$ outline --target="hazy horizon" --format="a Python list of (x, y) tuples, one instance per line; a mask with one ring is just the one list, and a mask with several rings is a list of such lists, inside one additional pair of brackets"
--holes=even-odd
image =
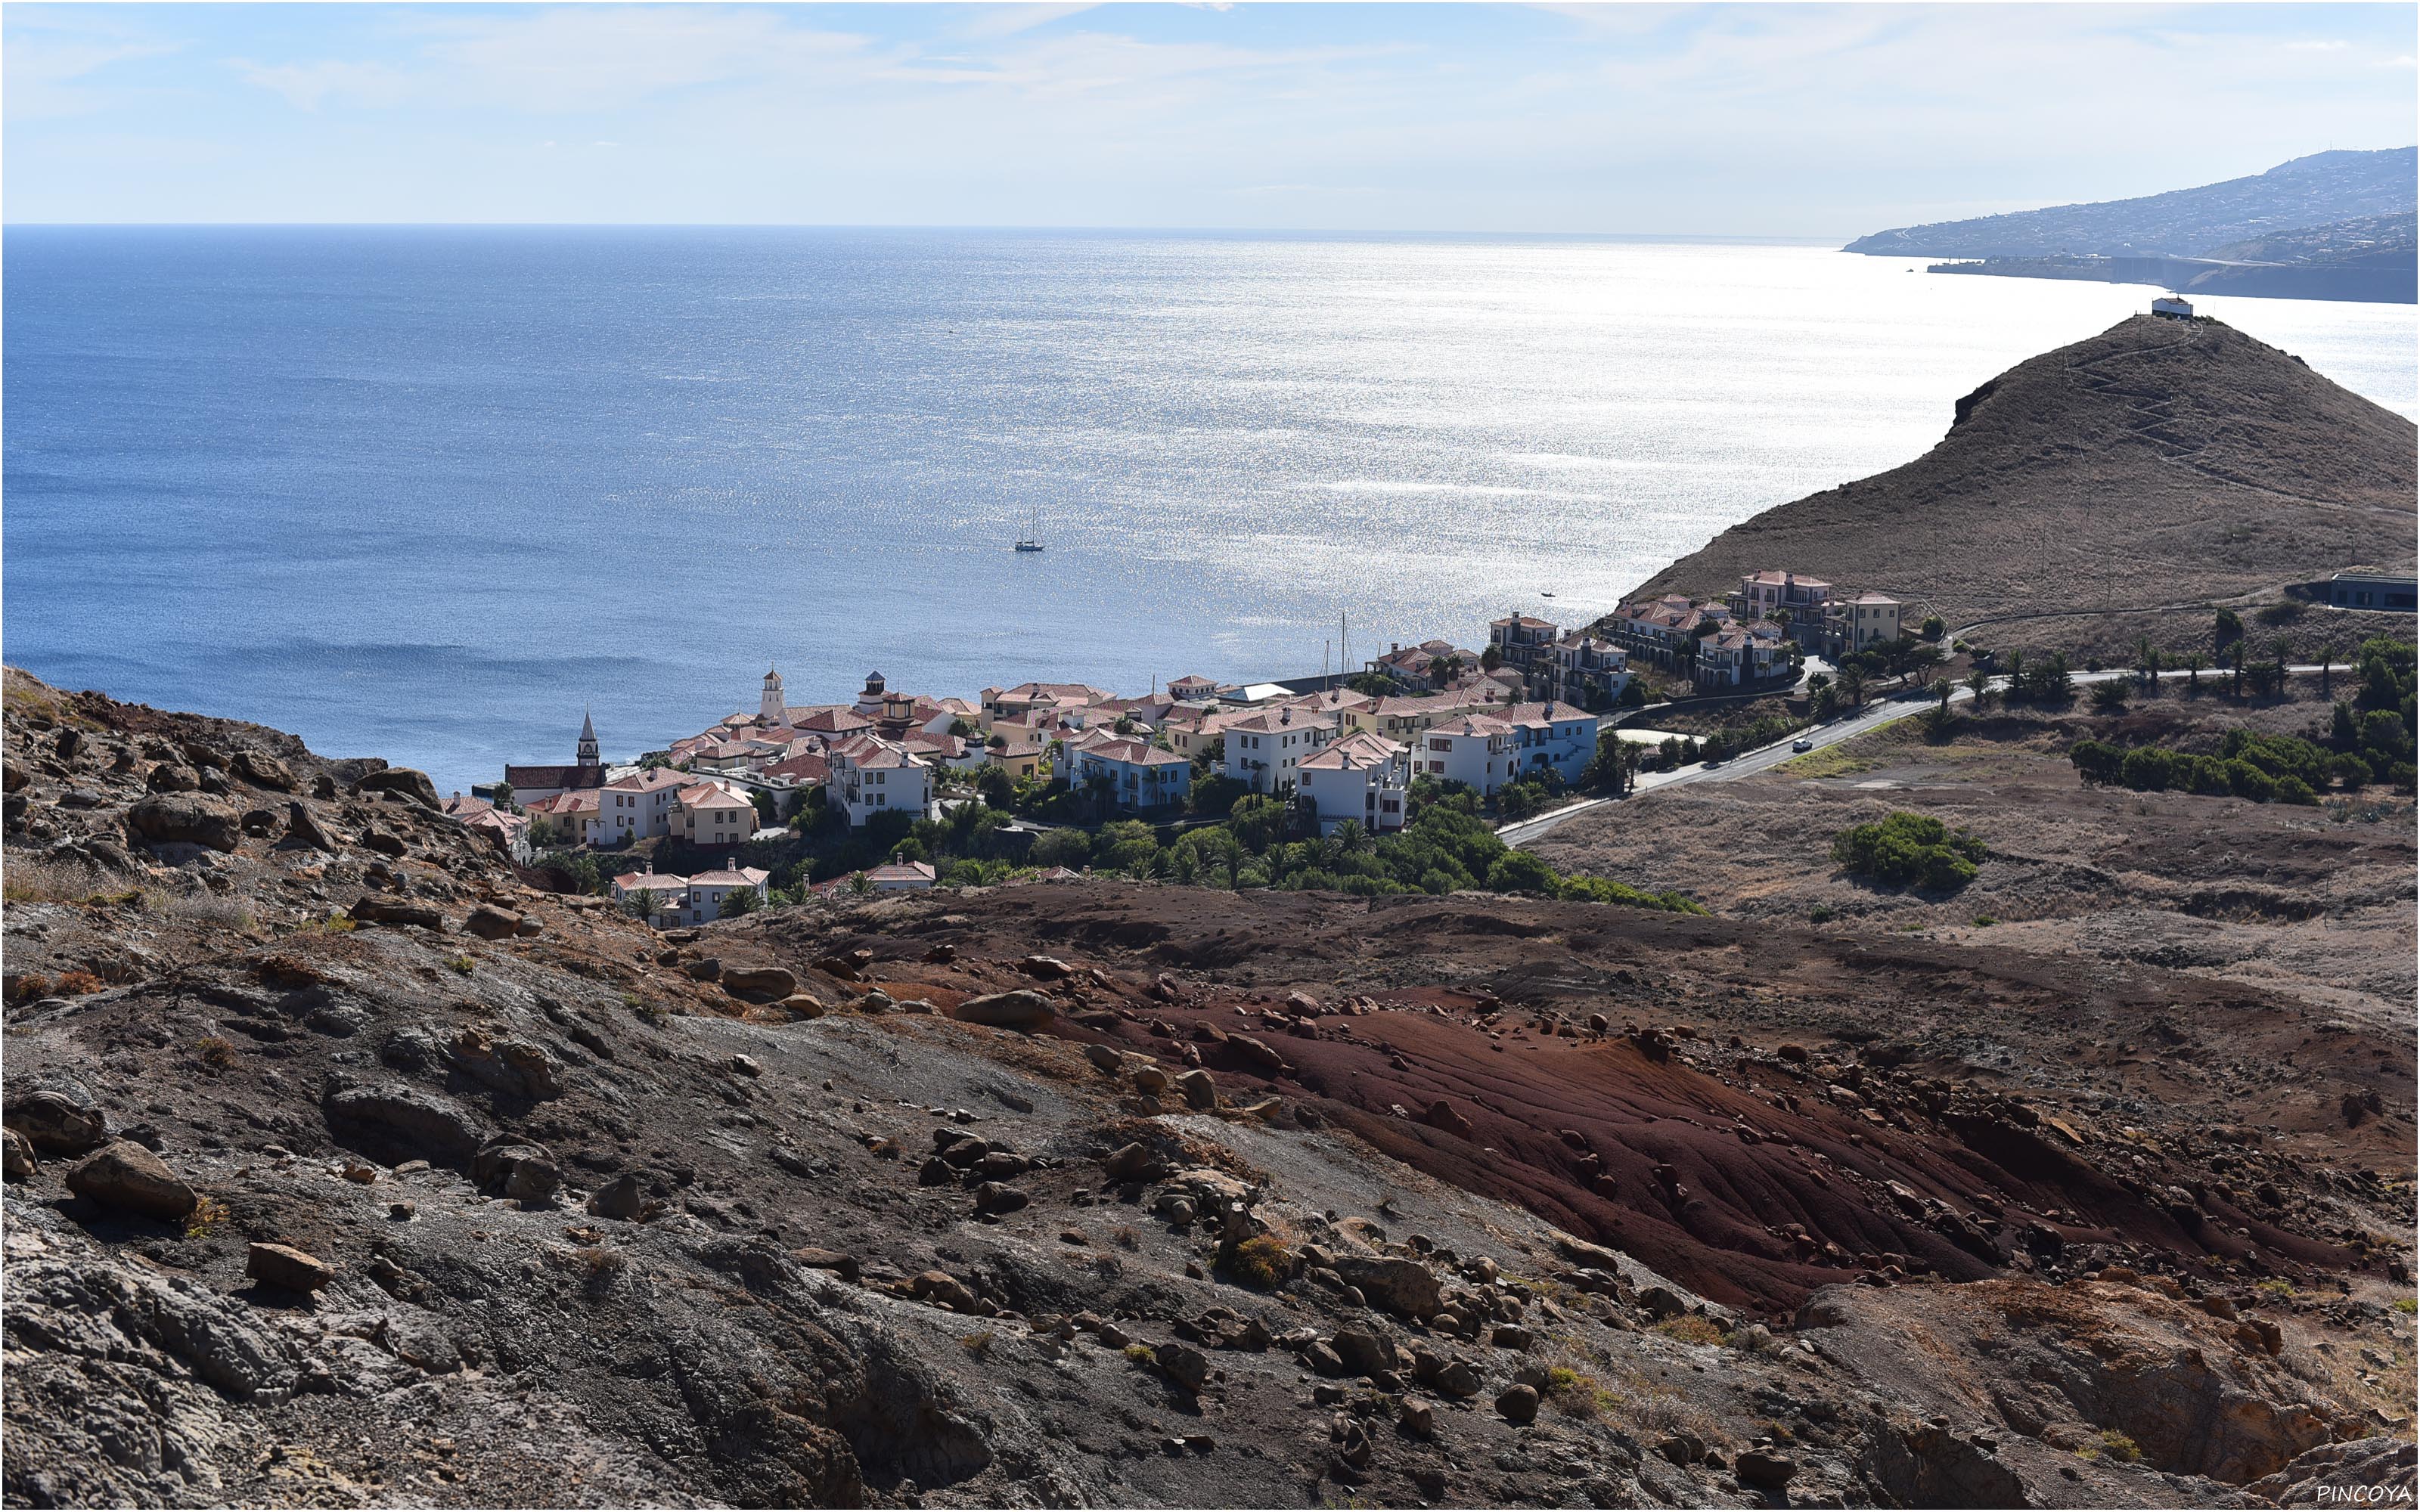
[(1420, 235), (1718, 237), (1836, 243), (1882, 227), (2144, 194), (2243, 176), (2320, 150), (2410, 146), (2420, 21), (2408, 6), (18, 6), (5, 9), (8, 224), (745, 225)]

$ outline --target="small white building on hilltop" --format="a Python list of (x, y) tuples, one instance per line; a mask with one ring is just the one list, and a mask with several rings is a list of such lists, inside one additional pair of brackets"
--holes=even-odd
[(2189, 301), (2180, 296), (2168, 295), (2155, 298), (2150, 306), (2150, 312), (2153, 316), (2174, 318), (2194, 319), (2194, 310)]
[(1357, 733), (1346, 735), (1300, 762), (1296, 769), (1298, 802), (1314, 819), (1323, 837), (1349, 820), (1357, 822), (1373, 834), (1401, 830), (1405, 821), (1405, 802), (1412, 771), (1408, 748), (1373, 733)]

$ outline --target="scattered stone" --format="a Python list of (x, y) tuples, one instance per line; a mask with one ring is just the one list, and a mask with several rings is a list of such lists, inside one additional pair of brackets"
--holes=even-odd
[(32, 1146), (14, 1129), (0, 1130), (0, 1178), (9, 1181), (23, 1181), (30, 1180), (36, 1172), (37, 1165)]
[(1052, 981), (1063, 980), (1074, 975), (1074, 969), (1064, 962), (1039, 954), (1027, 956), (1017, 963), (1018, 970), (1040, 980)]
[(1176, 1077), (1173, 1084), (1189, 1108), (1201, 1111), (1214, 1110), (1217, 1103), (1216, 1083), (1207, 1072), (1195, 1068)]
[(287, 803), (287, 837), (288, 841), (305, 847), (333, 855), (341, 849), (334, 836), (322, 826), (307, 806), (298, 799)]
[(831, 1272), (846, 1282), (856, 1283), (862, 1273), (860, 1261), (853, 1256), (845, 1252), (814, 1247), (804, 1247), (790, 1252), (799, 1265), (808, 1269)]
[(1019, 1211), (1031, 1204), (1031, 1194), (997, 1181), (984, 1181), (976, 1189), (976, 1212), (981, 1213), (1005, 1213)]
[(465, 930), (483, 939), (494, 940), (511, 937), (519, 933), (523, 922), (522, 915), (489, 904), (474, 906), (465, 921)]
[(799, 985), (795, 977), (788, 969), (777, 966), (725, 968), (721, 977), (721, 985), (729, 995), (762, 1004), (786, 999), (799, 992)]
[(1528, 1425), (1536, 1419), (1540, 1403), (1540, 1395), (1534, 1387), (1525, 1384), (1516, 1384), (1496, 1397), (1495, 1405), (1500, 1415), (1516, 1426)]
[(376, 1157), (384, 1150), (435, 1158), (451, 1163), (468, 1161), (479, 1148), (480, 1136), (469, 1115), (448, 1100), (411, 1088), (352, 1088), (337, 1092), (327, 1100), (326, 1110), (330, 1122), (339, 1134), (368, 1139), (377, 1147), (366, 1151)]
[(239, 750), (234, 757), (230, 768), (235, 775), (252, 785), (287, 793), (295, 792), (298, 784), (292, 771), (283, 763), (275, 758), (250, 750)]
[(441, 911), (433, 905), (403, 902), (370, 894), (357, 901), (348, 912), (356, 921), (403, 927), (415, 927), (442, 933), (445, 927)]
[(72, 1192), (95, 1201), (165, 1221), (179, 1221), (194, 1212), (198, 1201), (195, 1193), (149, 1149), (130, 1141), (121, 1140), (107, 1145), (68, 1171), (65, 1182)]
[(1094, 1044), (1084, 1047), (1085, 1057), (1097, 1069), (1110, 1074), (1117, 1074), (1123, 1067), (1125, 1057), (1121, 1052), (1110, 1046)]
[(1048, 1026), (1055, 1018), (1055, 1006), (1043, 994), (1026, 989), (970, 998), (960, 1004), (954, 1015), (963, 1022), (1030, 1032)]
[(391, 792), (432, 811), (442, 811), (442, 806), (432, 779), (425, 772), (407, 767), (388, 767), (365, 775), (354, 785), (357, 792), (386, 794)]
[(217, 798), (194, 794), (155, 794), (139, 801), (128, 811), (128, 826), (138, 841), (150, 844), (189, 843), (222, 852), (235, 852), (241, 839), (240, 812), (234, 806)]
[(1742, 1483), (1769, 1490), (1777, 1490), (1786, 1485), (1797, 1472), (1796, 1462), (1790, 1456), (1775, 1451), (1751, 1448), (1741, 1453), (1733, 1463), (1732, 1470)]
[(1207, 1357), (1199, 1350), (1182, 1343), (1170, 1343), (1158, 1347), (1155, 1351), (1158, 1367), (1172, 1381), (1189, 1393), (1198, 1395), (1207, 1383), (1210, 1368)]
[(638, 1176), (626, 1172), (593, 1195), (586, 1205), (587, 1211), (594, 1215), (625, 1222), (637, 1220), (643, 1211), (644, 1200)]
[(540, 1203), (550, 1199), (561, 1181), (561, 1171), (550, 1153), (541, 1147), (507, 1134), (490, 1141), (476, 1153), (473, 1163), (473, 1177), (482, 1190), (525, 1203)]
[(271, 1242), (251, 1242), (247, 1249), (246, 1276), (271, 1286), (297, 1292), (314, 1292), (329, 1285), (335, 1278), (332, 1267), (302, 1251), (285, 1244)]
[(1399, 1422), (1405, 1431), (1424, 1440), (1435, 1438), (1435, 1404), (1419, 1396), (1408, 1396), (1403, 1398), (1399, 1412)]
[(975, 1305), (974, 1294), (946, 1272), (935, 1270), (919, 1273), (908, 1282), (908, 1294), (912, 1299), (929, 1302), (960, 1312), (971, 1313)]
[(62, 1155), (80, 1155), (99, 1148), (108, 1140), (106, 1118), (100, 1110), (52, 1089), (36, 1089), (9, 1099), (0, 1121), (38, 1151)]
[(1374, 1304), (1404, 1318), (1425, 1319), (1441, 1310), (1441, 1286), (1433, 1271), (1415, 1260), (1388, 1257), (1339, 1256), (1334, 1268), (1347, 1285), (1357, 1289)]
[(1398, 1361), (1393, 1343), (1382, 1334), (1361, 1330), (1344, 1330), (1337, 1333), (1328, 1344), (1348, 1373), (1364, 1376), (1393, 1368)]

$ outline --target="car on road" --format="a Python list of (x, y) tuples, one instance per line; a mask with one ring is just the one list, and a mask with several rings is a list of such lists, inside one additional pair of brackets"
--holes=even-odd
[(1812, 740), (1804, 736), (1792, 741), (1792, 749), (1794, 753), (1803, 753), (1810, 751), (1814, 748)]
[(1713, 770), (1721, 768), (1724, 764), (1720, 759), (1711, 759), (1701, 763), (1701, 770)]

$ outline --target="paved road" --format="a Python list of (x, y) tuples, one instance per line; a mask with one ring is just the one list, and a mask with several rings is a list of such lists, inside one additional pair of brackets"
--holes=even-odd
[[(1638, 775), (1631, 798), (1645, 797), (1667, 789), (1694, 783), (1728, 781), (1767, 771), (1799, 754), (1792, 749), (1793, 740), (1805, 737), (1816, 750), (1848, 740), (1932, 707), (1933, 700), (1918, 692), (1869, 704), (1857, 713), (1741, 754), (1714, 768), (1693, 764), (1673, 771)], [(1578, 815), (1623, 799), (1595, 797), (1539, 817), (1500, 827), (1497, 832), (1510, 846), (1522, 847)], [(2116, 681), (2140, 681), (2134, 671), (2124, 669), (2071, 674), (2076, 686)], [(2289, 666), (2289, 674), (2315, 674), (2323, 671), (2318, 664)], [(1952, 704), (1971, 701), (1973, 692), (1960, 685), (1951, 695)], [(2157, 674), (2163, 680), (2182, 680), (2192, 675), (2188, 670), (2171, 670)], [(2223, 689), (2228, 674), (2205, 668), (2202, 672)], [(1994, 678), (1990, 686), (1995, 693), (2006, 687), (2006, 678)]]

